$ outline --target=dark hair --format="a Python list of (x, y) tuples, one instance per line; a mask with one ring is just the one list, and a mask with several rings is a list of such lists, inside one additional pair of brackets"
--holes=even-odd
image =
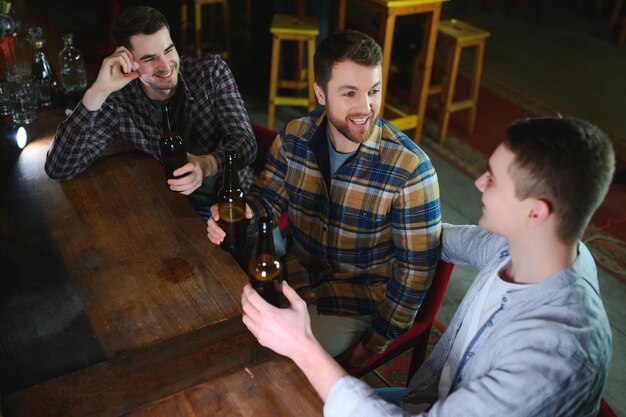
[(509, 168), (515, 184), (516, 197), (522, 200), (529, 197), (545, 199), (558, 218), (557, 234), (562, 242), (571, 243), (581, 237), (593, 214), (606, 195), (615, 169), (615, 156), (610, 139), (597, 127), (585, 121), (569, 118), (536, 118), (516, 121), (507, 128), (504, 143), (515, 155), (514, 164)]
[(112, 30), (112, 36), (114, 43), (118, 46), (123, 46), (131, 50), (130, 37), (139, 34), (149, 35), (155, 33), (165, 27), (169, 30), (169, 25), (163, 14), (157, 10), (153, 8), (145, 6), (137, 6), (128, 9), (119, 16), (115, 21)]
[(344, 30), (346, 31), (337, 32), (324, 39), (317, 48), (314, 57), (314, 70), (316, 83), (326, 92), (327, 84), (331, 77), (333, 67), (335, 63), (342, 62), (349, 60), (361, 65), (369, 67), (374, 67), (382, 64), (383, 57), (381, 48), (376, 41), (366, 34), (352, 30)]

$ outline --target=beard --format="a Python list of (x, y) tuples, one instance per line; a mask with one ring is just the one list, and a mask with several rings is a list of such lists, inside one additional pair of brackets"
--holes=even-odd
[[(360, 144), (366, 141), (371, 135), (374, 129), (375, 123), (377, 119), (377, 113), (371, 112), (366, 115), (357, 114), (349, 115), (343, 120), (334, 119), (328, 114), (328, 121), (345, 137), (350, 141), (357, 144)], [(355, 128), (353, 132), (350, 129), (350, 119), (360, 118), (364, 118), (368, 117), (369, 119), (366, 125), (364, 125), (362, 129)]]

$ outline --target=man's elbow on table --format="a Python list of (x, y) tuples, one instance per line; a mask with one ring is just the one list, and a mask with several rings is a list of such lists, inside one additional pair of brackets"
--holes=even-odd
[(44, 170), (48, 177), (54, 180), (68, 180), (73, 178), (83, 171), (75, 170), (63, 169), (59, 169), (58, 165), (54, 163), (55, 161), (48, 155), (44, 164)]

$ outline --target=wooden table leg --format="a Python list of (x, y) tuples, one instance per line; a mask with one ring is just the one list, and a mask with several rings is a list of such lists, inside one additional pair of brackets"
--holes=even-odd
[(278, 76), (280, 49), (280, 45), (281, 41), (277, 35), (273, 35), (272, 50), (272, 57), (270, 75), (270, 82), (268, 104), (268, 115), (267, 126), (269, 129), (273, 129), (276, 106), (275, 102), (278, 88)]
[(477, 104), (479, 95), (481, 75), (483, 66), (485, 44), (484, 41), (478, 43), (476, 46), (473, 66), (470, 97), (473, 106), (469, 110), (469, 114), (467, 118), (466, 131), (467, 135), (473, 133), (474, 129), (477, 110)]
[(461, 48), (457, 43), (453, 42), (450, 46), (448, 53), (446, 67), (445, 81), (443, 81), (443, 95), (444, 99), (439, 110), (440, 126), (438, 137), (439, 142), (443, 143), (446, 137), (451, 111), (453, 101), (456, 82), (461, 52)]
[(384, 110), (388, 87), (388, 83), (391, 66), (391, 60), (393, 37), (395, 26), (396, 14), (392, 11), (388, 10), (383, 14), (381, 14), (381, 18), (382, 26), (381, 24), (379, 39), (381, 39), (382, 43), (383, 60), (382, 67), (383, 74), (381, 96), (381, 104), (379, 112), (380, 116), (384, 114)]
[(338, 0), (337, 7), (336, 30), (337, 31), (341, 31), (345, 29), (346, 11), (346, 6), (347, 0)]
[(617, 22), (620, 15), (623, 3), (623, 0), (616, 0), (612, 11), (608, 26), (610, 31), (611, 30), (612, 30)]
[(411, 91), (411, 97), (418, 97), (417, 108), (417, 123), (413, 140), (416, 144), (420, 142), (423, 129), (424, 119), (434, 57), (438, 25), (440, 20), (441, 4), (437, 3), (434, 7), (431, 13), (427, 14), (427, 18), (424, 27), (424, 35), (418, 63), (414, 70), (417, 74), (414, 73)]
[(310, 36), (308, 42), (308, 63), (307, 67), (308, 91), (309, 103), (308, 110), (313, 111), (316, 106), (316, 100), (314, 92), (314, 66), (315, 40), (315, 36)]

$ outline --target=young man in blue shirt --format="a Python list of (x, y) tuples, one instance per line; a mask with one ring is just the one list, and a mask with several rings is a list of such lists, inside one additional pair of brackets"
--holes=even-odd
[(611, 356), (611, 331), (600, 295), (595, 264), (590, 253), (580, 239), (593, 213), (606, 195), (614, 169), (615, 159), (610, 139), (594, 126), (581, 120), (556, 118), (518, 120), (508, 128), (506, 138), (489, 159), (489, 169), (474, 182), (482, 194), (482, 215), (478, 226), (444, 226), (442, 234), (442, 259), (458, 264), (472, 264), (479, 271), (446, 331), (429, 357), (415, 375), (407, 388), (385, 393), (387, 402), (363, 382), (350, 376), (322, 350), (312, 335), (304, 303), (287, 284), (283, 282), (283, 292), (291, 304), (289, 309), (279, 310), (268, 305), (247, 285), (242, 296), (243, 321), (260, 343), (292, 359), (303, 371), (325, 403), (324, 414), (328, 416), (551, 416), (593, 417), (597, 415)]

